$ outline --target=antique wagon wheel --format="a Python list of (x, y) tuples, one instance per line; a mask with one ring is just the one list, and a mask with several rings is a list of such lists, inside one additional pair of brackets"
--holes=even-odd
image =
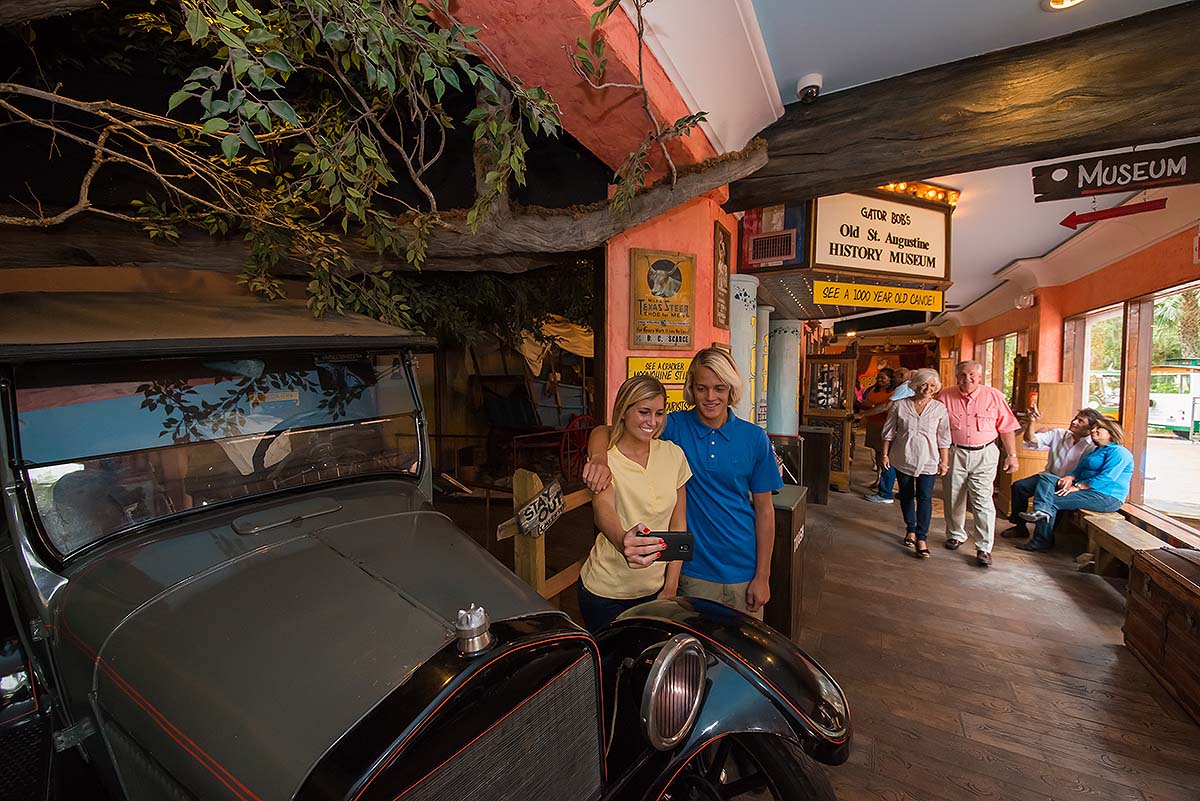
[(571, 420), (562, 431), (560, 447), (560, 468), (567, 483), (581, 479), (583, 466), (586, 461), (588, 440), (591, 429), (597, 425), (595, 419), (588, 415), (579, 415)]

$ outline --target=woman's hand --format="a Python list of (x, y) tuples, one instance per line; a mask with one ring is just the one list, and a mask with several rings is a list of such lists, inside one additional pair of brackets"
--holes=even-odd
[(937, 476), (943, 476), (947, 475), (949, 469), (949, 465), (947, 461), (940, 461), (937, 470)]
[(623, 554), (629, 567), (635, 569), (648, 567), (661, 557), (661, 553), (666, 547), (665, 541), (657, 538), (647, 538), (639, 534), (649, 533), (649, 529), (640, 522), (625, 532), (623, 543)]
[(890, 458), (888, 453), (884, 452), (881, 459), (881, 463), (884, 470), (887, 470), (891, 468)]
[(1074, 484), (1074, 479), (1071, 475), (1061, 477), (1056, 483), (1057, 490), (1062, 490), (1068, 488)]

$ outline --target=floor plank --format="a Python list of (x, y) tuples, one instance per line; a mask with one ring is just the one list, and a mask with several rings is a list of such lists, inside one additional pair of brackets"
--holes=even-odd
[(834, 493), (827, 506), (809, 506), (803, 557), (805, 588), (801, 645), (839, 681), (851, 704), (856, 746), (870, 752), (828, 771), (842, 801), (955, 801), (981, 799), (1012, 801), (1200, 801), (1200, 732), (1123, 644), (1124, 597), (1121, 583), (1077, 571), (1073, 557), (1079, 544), (1060, 537), (1060, 548), (1046, 555), (1017, 552), (1011, 540), (996, 539), (992, 569), (977, 568), (970, 544), (954, 552), (943, 548), (944, 526), (937, 516), (929, 537), (932, 559), (918, 561), (898, 543), (903, 530), (897, 507), (866, 503), (859, 493)]

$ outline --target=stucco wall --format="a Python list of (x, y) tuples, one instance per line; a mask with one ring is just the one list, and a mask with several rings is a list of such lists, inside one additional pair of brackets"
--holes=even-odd
[[(714, 221), (720, 221), (733, 237), (731, 252), (737, 253), (737, 219), (722, 210), (720, 205), (727, 197), (727, 190), (720, 190), (697, 198), (665, 214), (615, 237), (608, 242), (606, 258), (606, 396), (603, 417), (607, 420), (618, 388), (626, 376), (626, 356), (690, 356), (697, 350), (716, 342), (729, 343), (729, 330), (713, 327), (713, 245)], [(634, 248), (656, 249), (695, 254), (696, 258), (696, 279), (694, 345), (692, 352), (644, 350), (631, 351), (629, 347), (630, 271), (630, 250)]]

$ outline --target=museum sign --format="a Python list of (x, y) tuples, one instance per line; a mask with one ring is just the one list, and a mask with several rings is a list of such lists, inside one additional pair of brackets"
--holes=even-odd
[(926, 205), (900, 202), (867, 195), (844, 194), (819, 198), (813, 203), (812, 248), (811, 264), (815, 268), (847, 273), (865, 273), (920, 282), (939, 283), (949, 282), (950, 211)]

